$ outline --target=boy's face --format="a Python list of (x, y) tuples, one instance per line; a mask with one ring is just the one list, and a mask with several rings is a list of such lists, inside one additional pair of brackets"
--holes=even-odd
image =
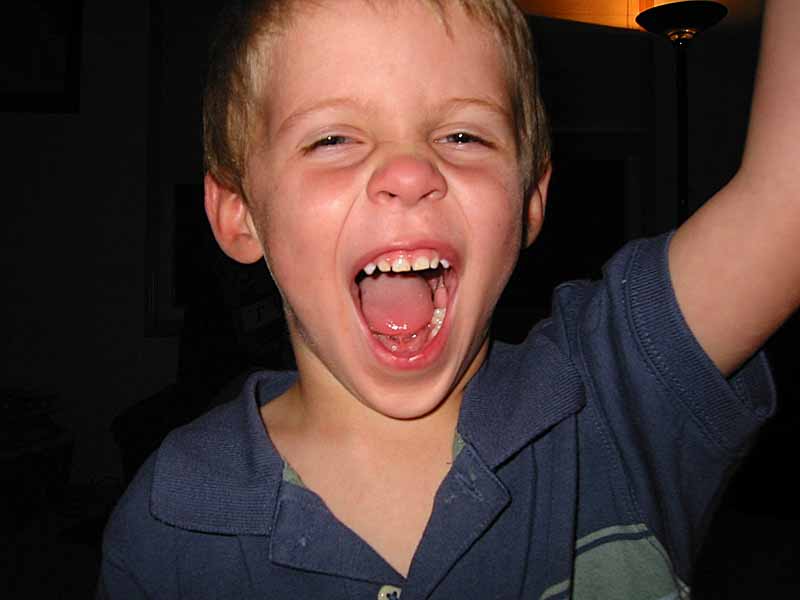
[[(532, 218), (537, 232), (541, 199), (535, 195), (530, 215), (524, 215), (514, 128), (502, 53), (491, 31), (452, 6), (446, 16), (452, 35), (422, 3), (404, 1), (371, 7), (362, 0), (338, 0), (300, 8), (291, 26), (272, 51), (269, 78), (264, 82), (267, 118), (255, 133), (246, 167), (245, 190), (248, 195), (251, 229), (261, 241), (270, 269), (283, 295), (301, 377), (344, 389), (365, 405), (394, 418), (414, 418), (432, 411), (476, 370), (485, 353), (490, 316), (515, 263), (522, 237), (522, 217)], [(379, 276), (381, 262), (396, 264), (398, 257), (418, 266), (439, 258), (439, 268)], [(379, 266), (371, 277), (361, 274), (373, 265)]]

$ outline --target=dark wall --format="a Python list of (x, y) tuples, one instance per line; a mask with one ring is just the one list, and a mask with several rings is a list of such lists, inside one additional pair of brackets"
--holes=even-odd
[[(209, 9), (181, 16), (173, 0), (151, 3), (162, 8), (162, 43), (153, 46), (149, 2), (84, 0), (80, 47), (79, 109), (1, 112), (3, 208), (0, 220), (3, 309), (0, 315), (0, 386), (55, 394), (53, 419), (76, 440), (70, 476), (73, 482), (122, 481), (120, 450), (109, 432), (114, 418), (150, 398), (136, 425), (160, 432), (167, 420), (157, 417), (160, 407), (176, 402), (175, 383), (193, 393), (203, 389), (201, 374), (221, 365), (232, 374), (251, 365), (252, 351), (226, 352), (223, 360), (207, 354), (224, 343), (251, 347), (258, 338), (231, 328), (236, 310), (263, 309), (256, 298), (226, 297), (234, 282), (250, 280), (224, 264), (215, 272), (202, 271), (201, 288), (209, 291), (188, 312), (183, 338), (152, 326), (153, 266), (173, 259), (162, 254), (164, 237), (153, 233), (154, 215), (170, 203), (173, 191), (199, 185), (199, 93)], [(616, 247), (631, 237), (659, 233), (675, 225), (675, 127), (672, 53), (667, 43), (642, 34), (543, 20), (532, 21), (542, 56), (545, 93), (554, 121), (556, 174), (544, 235), (522, 260), (522, 273), (513, 280), (498, 319), (498, 327), (511, 337), (520, 331), (519, 321), (543, 315), (552, 285), (565, 278), (593, 275)], [(690, 201), (696, 207), (724, 184), (736, 171), (744, 139), (758, 39), (757, 28), (722, 28), (704, 35), (690, 51)], [(780, 408), (722, 502), (727, 511), (777, 516), (780, 520), (771, 534), (758, 522), (748, 543), (782, 556), (793, 551), (781, 528), (793, 515), (799, 499), (778, 468), (791, 467), (791, 440), (799, 425), (794, 347), (800, 337), (797, 317), (769, 345), (781, 398)], [(742, 520), (721, 521), (711, 542), (723, 562), (703, 563), (713, 587), (726, 578), (725, 562), (742, 540), (725, 538), (724, 530), (741, 531)], [(96, 553), (104, 512), (86, 538)], [(86, 589), (91, 589), (96, 554), (87, 557)], [(768, 559), (750, 579), (759, 583), (771, 567)], [(200, 199), (188, 221), (197, 223)], [(134, 428), (133, 437), (146, 438), (147, 432)], [(734, 557), (729, 564), (747, 573)]]
[[(208, 15), (196, 12), (183, 18), (163, 2), (163, 44), (156, 106), (147, 85), (152, 81), (150, 13), (143, 2), (104, 3), (84, 1), (79, 111), (75, 113), (1, 113), (5, 207), (3, 220), (3, 298), (0, 385), (51, 390), (58, 394), (56, 419), (77, 436), (73, 475), (78, 481), (119, 474), (119, 455), (108, 429), (114, 416), (163, 389), (178, 378), (178, 337), (149, 337), (145, 300), (148, 282), (148, 191), (154, 177), (161, 177), (169, 186), (199, 183), (199, 92)], [(555, 129), (556, 187), (545, 235), (551, 240), (534, 248), (531, 269), (539, 274), (537, 298), (546, 298), (556, 280), (593, 273), (612, 250), (632, 236), (662, 232), (674, 225), (675, 133), (672, 58), (668, 43), (641, 34), (539, 19), (533, 22), (543, 61), (543, 79)], [(757, 28), (710, 31), (690, 50), (690, 156), (691, 202), (695, 206), (723, 185), (737, 168), (743, 142), (757, 47)], [(530, 291), (528, 283), (515, 283), (507, 306), (512, 316)], [(557, 242), (579, 230), (584, 253), (563, 253)], [(154, 105), (160, 114), (159, 147), (148, 145)], [(795, 338), (790, 330), (781, 334), (781, 347), (790, 347)], [(152, 152), (160, 152), (158, 168), (152, 165)], [(556, 200), (563, 197), (560, 217)]]
[(79, 113), (1, 112), (3, 193), (2, 240), (2, 309), (0, 319), (0, 386), (53, 391), (57, 396), (54, 418), (76, 436), (73, 479), (88, 482), (107, 475), (119, 477), (119, 455), (109, 433), (110, 420), (125, 408), (160, 389), (175, 376), (177, 340), (145, 337), (144, 321), (146, 210), (147, 11), (145, 3), (84, 1), (80, 83)]

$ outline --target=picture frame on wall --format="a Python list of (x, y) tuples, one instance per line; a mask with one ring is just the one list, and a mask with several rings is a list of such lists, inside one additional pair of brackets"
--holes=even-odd
[(78, 113), (80, 109), (80, 86), (82, 39), (83, 0), (30, 0), (25, 2), (12, 2), (3, 7), (4, 32), (0, 39), (0, 54), (4, 58), (0, 63), (0, 112), (51, 113)]

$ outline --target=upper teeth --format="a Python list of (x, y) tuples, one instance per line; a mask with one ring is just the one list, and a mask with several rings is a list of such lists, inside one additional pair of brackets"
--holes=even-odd
[(397, 272), (395, 273), (414, 271), (420, 271), (428, 269), (435, 269), (440, 265), (446, 269), (450, 269), (450, 263), (445, 259), (440, 259), (438, 254), (434, 253), (426, 255), (419, 255), (413, 258), (409, 255), (405, 254), (399, 254), (393, 257), (389, 256), (378, 259), (377, 262), (370, 262), (362, 269), (366, 275), (372, 275), (377, 270), (381, 272)]
[(412, 266), (414, 271), (423, 270), (430, 268), (430, 262), (428, 258), (423, 256), (419, 256), (414, 262)]

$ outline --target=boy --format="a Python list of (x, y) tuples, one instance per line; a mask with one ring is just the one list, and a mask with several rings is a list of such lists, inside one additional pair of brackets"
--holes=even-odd
[(800, 71), (793, 65), (800, 19), (792, 0), (773, 0), (768, 10), (762, 64), (746, 154), (738, 176), (674, 235), (630, 244), (608, 263), (602, 283), (563, 285), (555, 294), (552, 318), (536, 327), (520, 347), (488, 343), (489, 319), (521, 247), (534, 241), (544, 218), (549, 168), (545, 129), (524, 20), (509, 0), (246, 2), (229, 12), (214, 50), (205, 107), (207, 165), (206, 210), (217, 241), (230, 256), (245, 263), (265, 258), (282, 295), (298, 373), (254, 375), (236, 401), (171, 434), (145, 465), (115, 511), (106, 532), (99, 596), (171, 598), (665, 598), (688, 597), (691, 564), (718, 491), (753, 433), (772, 410), (774, 391), (762, 357), (749, 358), (800, 302), (800, 211), (795, 173), (800, 136)]

